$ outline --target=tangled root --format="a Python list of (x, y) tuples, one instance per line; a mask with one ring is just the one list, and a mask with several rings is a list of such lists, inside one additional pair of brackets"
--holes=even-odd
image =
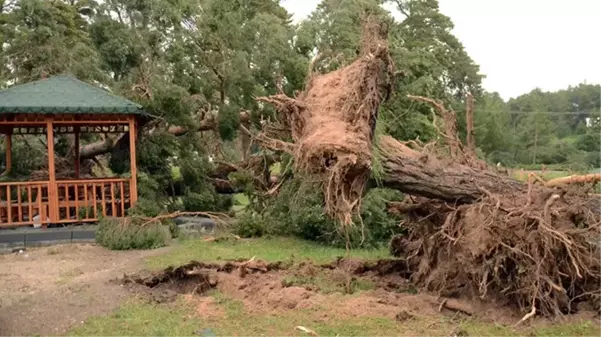
[(466, 295), (506, 302), (510, 305), (516, 305), (525, 312), (535, 312), (549, 316), (576, 312), (579, 303), (587, 303), (599, 310), (601, 272), (600, 261), (600, 216), (591, 212), (582, 196), (554, 193), (548, 189), (531, 189), (531, 193), (523, 192), (510, 196), (488, 194), (481, 202), (454, 208), (436, 201), (424, 202), (406, 208), (413, 220), (409, 237), (394, 239), (391, 245), (392, 254), (405, 256), (413, 273), (413, 281), (433, 291), (437, 291), (446, 296)]

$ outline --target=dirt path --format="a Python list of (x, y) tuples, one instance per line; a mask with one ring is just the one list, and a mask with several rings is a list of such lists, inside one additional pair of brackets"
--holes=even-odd
[(70, 244), (36, 249), (14, 254), (0, 255), (0, 335), (53, 335), (65, 333), (71, 326), (80, 323), (89, 317), (105, 313), (117, 308), (130, 293), (121, 286), (110, 281), (126, 272), (132, 272), (144, 267), (143, 259), (150, 256), (162, 254), (169, 248), (146, 251), (115, 252), (90, 244)]

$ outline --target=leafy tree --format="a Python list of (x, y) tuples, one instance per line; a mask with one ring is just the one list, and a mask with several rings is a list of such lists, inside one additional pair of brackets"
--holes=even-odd
[(103, 74), (100, 70), (98, 55), (91, 42), (86, 30), (88, 25), (86, 18), (88, 5), (94, 3), (81, 1), (73, 1), (69, 3), (57, 0), (21, 0), (4, 10), (0, 17), (2, 21), (2, 34), (5, 45), (2, 50), (1, 58), (4, 64), (5, 77), (16, 83), (23, 83), (49, 76), (68, 72), (84, 80), (103, 80)]

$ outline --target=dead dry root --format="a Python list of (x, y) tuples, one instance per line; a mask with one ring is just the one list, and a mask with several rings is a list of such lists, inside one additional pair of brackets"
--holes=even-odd
[(348, 66), (326, 74), (316, 75), (310, 71), (306, 89), (293, 99), (282, 94), (269, 97), (259, 98), (259, 100), (273, 104), (279, 112), (279, 120), (285, 127), (290, 129), (294, 145), (295, 168), (297, 172), (323, 176), (325, 193), (325, 207), (327, 214), (340, 220), (343, 225), (350, 225), (353, 212), (357, 210), (371, 170), (372, 141), (378, 109), (382, 100), (382, 96), (393, 73), (393, 66), (389, 55), (386, 40), (386, 29), (379, 25), (368, 22), (365, 27), (361, 56)]
[(578, 310), (578, 305), (589, 305), (599, 311), (600, 287), (600, 214), (592, 212), (586, 204), (587, 200), (580, 195), (566, 194), (562, 195), (548, 189), (530, 187), (530, 192), (518, 191), (512, 196), (487, 194), (480, 202), (453, 207), (437, 201), (424, 201), (401, 206), (410, 216), (409, 235), (393, 239), (391, 246), (392, 253), (406, 258), (414, 282), (444, 296), (477, 296), (485, 300), (502, 301), (518, 307), (526, 313), (525, 320), (532, 316), (532, 312), (548, 316), (572, 313)]

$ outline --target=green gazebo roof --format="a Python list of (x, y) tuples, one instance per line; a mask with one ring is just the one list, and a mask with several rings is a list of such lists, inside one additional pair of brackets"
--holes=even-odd
[(0, 91), (0, 114), (7, 113), (28, 113), (51, 114), (63, 113), (82, 114), (98, 113), (113, 114), (145, 114), (141, 105), (113, 94), (101, 88), (86, 83), (67, 75), (60, 75), (41, 80), (11, 87)]

